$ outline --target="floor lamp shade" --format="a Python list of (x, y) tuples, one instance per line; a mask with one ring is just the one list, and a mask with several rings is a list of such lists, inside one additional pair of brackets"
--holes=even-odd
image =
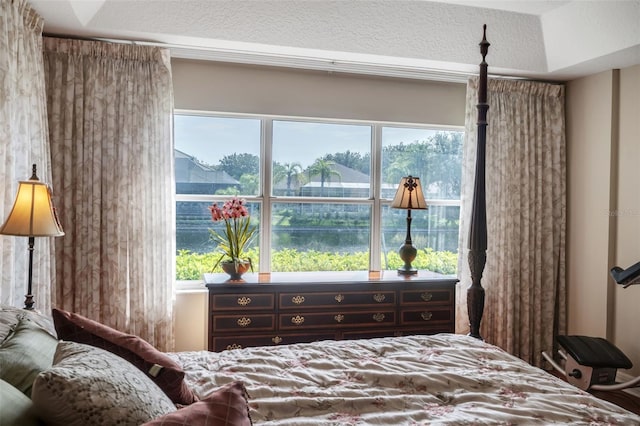
[(10, 213), (5, 222), (0, 229), (0, 234), (19, 236), (62, 236), (64, 233), (59, 223), (51, 200), (49, 187), (43, 182), (30, 180), (28, 181), (20, 181), (15, 201)]
[(33, 309), (32, 282), (34, 237), (55, 237), (65, 235), (58, 220), (51, 198), (51, 192), (48, 186), (39, 180), (36, 174), (36, 168), (34, 164), (32, 178), (26, 181), (20, 181), (14, 204), (6, 220), (0, 229), (0, 234), (18, 236), (25, 236), (29, 238), (29, 265), (28, 286), (25, 304), (25, 309)]
[(423, 193), (419, 177), (408, 176), (402, 178), (394, 198), (391, 204), (392, 208), (407, 209), (407, 229), (405, 243), (399, 248), (399, 255), (405, 264), (397, 270), (399, 274), (408, 275), (413, 275), (418, 273), (417, 269), (412, 267), (411, 263), (415, 258), (417, 254), (416, 248), (412, 245), (412, 241), (410, 232), (411, 228), (411, 209), (428, 209)]

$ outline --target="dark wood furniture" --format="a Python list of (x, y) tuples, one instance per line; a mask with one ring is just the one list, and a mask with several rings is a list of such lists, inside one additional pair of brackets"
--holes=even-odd
[(487, 112), (490, 106), (487, 102), (488, 66), (486, 58), (490, 44), (486, 38), (486, 25), (483, 25), (483, 38), (479, 45), (482, 57), (480, 68), (478, 87), (478, 98), (477, 109), (478, 113), (477, 126), (477, 137), (476, 164), (474, 180), (474, 188), (469, 232), (468, 253), (468, 260), (472, 282), (467, 291), (467, 305), (470, 327), (470, 335), (481, 340), (480, 327), (484, 311), (485, 297), (485, 291), (482, 286), (481, 281), (486, 262), (487, 240), (486, 197), (485, 189), (486, 165), (486, 150)]
[(356, 272), (334, 272), (251, 274), (244, 275), (244, 283), (229, 283), (225, 274), (208, 275), (209, 309), (208, 347), (211, 352), (244, 347), (306, 342), (329, 339), (353, 339), (416, 334), (430, 334), (455, 331), (455, 288), (458, 278), (425, 271), (412, 276), (399, 276), (395, 270), (378, 273)]

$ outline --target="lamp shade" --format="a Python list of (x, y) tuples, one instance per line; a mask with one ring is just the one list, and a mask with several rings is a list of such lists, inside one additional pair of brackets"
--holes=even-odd
[(406, 209), (428, 209), (420, 182), (420, 178), (416, 177), (408, 176), (402, 178), (394, 198), (391, 204), (391, 208)]
[(49, 187), (44, 183), (32, 178), (31, 180), (25, 181), (20, 181), (15, 201), (10, 213), (5, 222), (0, 229), (0, 234), (20, 236), (36, 237), (43, 236), (62, 236), (64, 233), (55, 213), (50, 194)]

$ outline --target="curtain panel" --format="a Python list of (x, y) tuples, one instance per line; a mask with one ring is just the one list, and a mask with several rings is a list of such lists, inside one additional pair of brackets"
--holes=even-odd
[(140, 336), (161, 350), (173, 350), (173, 330), (172, 311), (175, 270), (175, 210), (172, 123), (173, 101), (170, 61), (168, 49), (44, 37), (44, 57), (53, 178), (60, 195), (58, 208), (66, 235), (56, 247), (57, 281), (53, 297), (56, 306), (81, 314), (125, 332)]
[[(0, 0), (0, 182), (0, 224), (4, 222), (14, 203), (19, 180), (28, 180), (31, 176), (31, 164), (37, 164), (39, 180), (51, 184), (50, 154), (48, 146), (46, 103), (42, 50), (42, 31), (44, 22), (26, 0)], [(0, 303), (13, 306), (23, 306), (28, 282), (28, 262), (27, 237), (0, 235)], [(55, 284), (55, 264), (53, 260), (54, 238), (38, 237), (35, 241), (33, 268), (33, 289), (35, 308), (43, 312), (50, 312), (50, 287)], [(56, 191), (53, 195), (54, 205), (56, 201)]]
[[(542, 363), (541, 351), (553, 352), (555, 335), (566, 332), (565, 235), (566, 229), (566, 159), (564, 97), (564, 86), (530, 81), (489, 79), (488, 84), (488, 118), (486, 156), (486, 192), (488, 240), (487, 261), (482, 281), (486, 294), (484, 315), (480, 333), (486, 340), (539, 367)], [(468, 315), (466, 311), (466, 291), (471, 282), (467, 257), (469, 227), (475, 170), (477, 130), (477, 78), (471, 78), (467, 86), (466, 129), (463, 169), (459, 272), (461, 284), (458, 303), (458, 332), (468, 332)]]

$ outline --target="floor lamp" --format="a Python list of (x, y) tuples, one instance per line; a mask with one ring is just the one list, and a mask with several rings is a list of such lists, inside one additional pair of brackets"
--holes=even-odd
[(407, 229), (405, 243), (399, 248), (399, 254), (404, 263), (402, 267), (398, 269), (398, 273), (404, 275), (414, 275), (418, 273), (417, 269), (412, 267), (411, 263), (415, 258), (417, 254), (417, 250), (412, 244), (410, 229), (411, 229), (411, 210), (416, 209), (427, 209), (427, 206), (420, 183), (420, 178), (409, 176), (402, 178), (394, 198), (391, 204), (392, 208), (407, 209)]
[(34, 303), (32, 291), (33, 256), (35, 237), (55, 237), (65, 235), (56, 215), (51, 198), (51, 190), (45, 183), (40, 182), (36, 174), (36, 165), (34, 164), (31, 178), (26, 181), (20, 181), (15, 201), (9, 215), (0, 229), (0, 234), (18, 236), (28, 236), (29, 261), (28, 268), (28, 285), (24, 309), (32, 310)]

